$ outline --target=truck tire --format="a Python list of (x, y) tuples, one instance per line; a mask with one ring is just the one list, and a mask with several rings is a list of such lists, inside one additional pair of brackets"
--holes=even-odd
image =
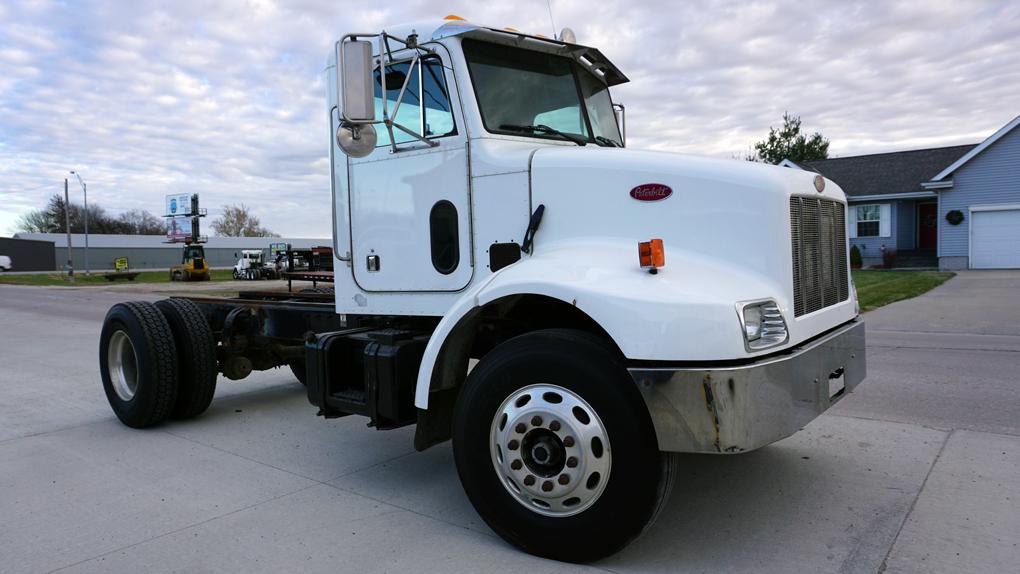
[(212, 331), (205, 317), (197, 305), (187, 299), (167, 299), (156, 302), (156, 306), (166, 319), (170, 327), (177, 350), (179, 380), (177, 397), (171, 416), (177, 419), (187, 419), (195, 417), (207, 410), (215, 393), (218, 372), (216, 354), (216, 342)]
[(500, 345), (483, 358), (471, 372), (457, 400), (453, 424), (453, 449), (459, 476), (470, 501), (486, 523), (506, 541), (536, 556), (571, 562), (588, 562), (612, 555), (649, 527), (667, 498), (676, 472), (675, 459), (660, 452), (648, 410), (616, 349), (593, 335), (579, 331), (555, 329), (524, 334)]
[(173, 411), (178, 388), (177, 352), (170, 326), (160, 311), (150, 302), (128, 302), (114, 305), (106, 315), (100, 337), (99, 354), (102, 383), (109, 402), (116, 415), (125, 425), (135, 428), (145, 428), (165, 420)]

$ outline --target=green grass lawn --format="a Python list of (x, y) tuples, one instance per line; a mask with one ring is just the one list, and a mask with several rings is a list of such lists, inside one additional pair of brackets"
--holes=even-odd
[(874, 309), (896, 301), (915, 297), (936, 287), (955, 275), (951, 272), (919, 271), (853, 270), (853, 277), (862, 311)]
[[(0, 274), (0, 284), (34, 285), (43, 286), (96, 285), (128, 284), (132, 282), (122, 279), (112, 282), (107, 280), (102, 273), (94, 273), (90, 276), (86, 276), (84, 272), (78, 271), (75, 275), (75, 280), (71, 284), (66, 275), (61, 273), (43, 274), (8, 275)], [(138, 276), (134, 279), (134, 283), (170, 283), (169, 276), (169, 270), (154, 270), (150, 271), (141, 271)], [(210, 271), (212, 281), (232, 280), (232, 269), (214, 269)]]

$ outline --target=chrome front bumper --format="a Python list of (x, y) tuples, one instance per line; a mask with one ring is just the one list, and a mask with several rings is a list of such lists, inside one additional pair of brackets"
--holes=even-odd
[(858, 318), (816, 339), (781, 355), (734, 367), (665, 369), (631, 368), (630, 372), (646, 402), (656, 431), (660, 450), (674, 452), (737, 453), (756, 449), (789, 436), (815, 418), (859, 384), (866, 376), (864, 322)]

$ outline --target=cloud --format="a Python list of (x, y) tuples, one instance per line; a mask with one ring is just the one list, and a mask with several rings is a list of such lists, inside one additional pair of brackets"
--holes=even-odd
[[(371, 8), (354, 1), (181, 1), (170, 3), (143, 0), (128, 2), (25, 2), (0, 5), (0, 231), (12, 231), (15, 216), (45, 203), (72, 168), (84, 174), (92, 200), (113, 212), (139, 208), (159, 212), (166, 193), (199, 192), (213, 216), (221, 205), (243, 201), (257, 210), (265, 225), (287, 236), (329, 236), (328, 145), (322, 67), (333, 42), (346, 31), (376, 30), (390, 24), (458, 14), (477, 22), (549, 34), (553, 30), (545, 0), (482, 4), (457, 0), (438, 9), (422, 0)], [(614, 90), (614, 99), (626, 103), (631, 146), (730, 157), (741, 154), (788, 110), (832, 140), (831, 153), (839, 155), (977, 142), (1019, 113), (1020, 82), (1020, 5), (1011, 1), (789, 2), (603, 2), (556, 0), (551, 4), (556, 26), (574, 27), (580, 41), (601, 48), (633, 81)]]

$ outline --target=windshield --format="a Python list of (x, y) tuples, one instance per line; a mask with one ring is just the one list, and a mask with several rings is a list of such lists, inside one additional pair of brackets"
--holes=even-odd
[(610, 140), (618, 146), (622, 143), (607, 85), (569, 58), (465, 38), (462, 43), (485, 128), (488, 132), (551, 139), (565, 139), (559, 135), (523, 129), (532, 126), (545, 126), (555, 131), (576, 135), (588, 141), (606, 145), (605, 140)]

